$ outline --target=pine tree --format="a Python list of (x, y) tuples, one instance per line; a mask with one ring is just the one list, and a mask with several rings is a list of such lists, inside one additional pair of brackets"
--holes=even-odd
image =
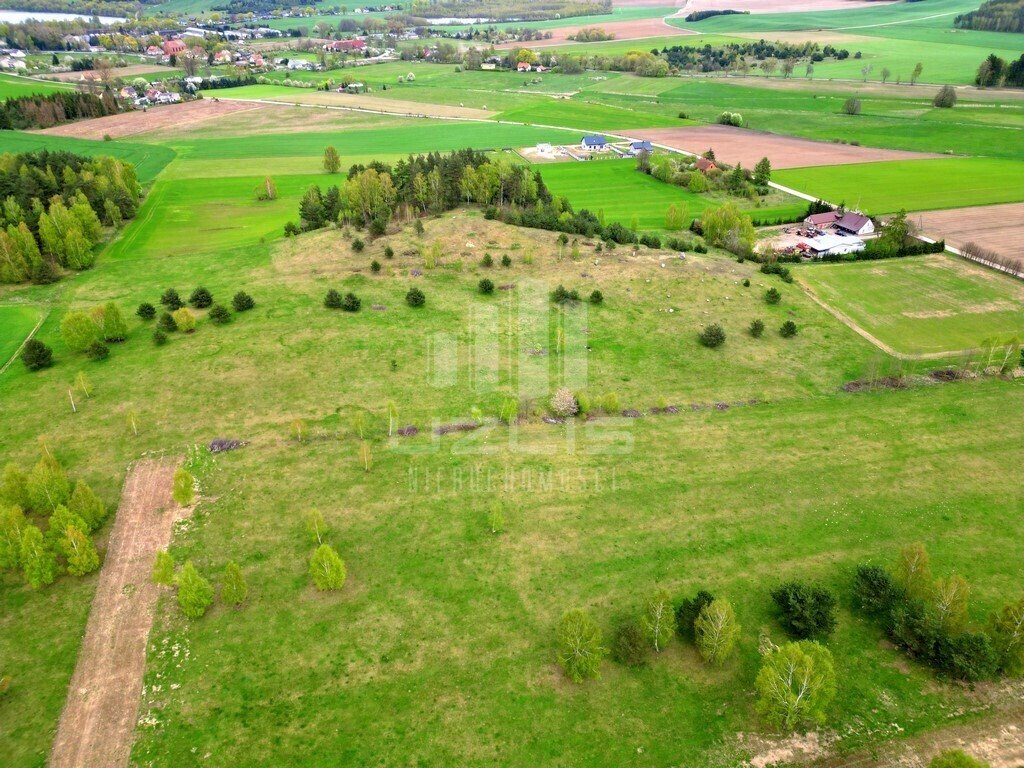
[(248, 587), (240, 567), (233, 561), (229, 561), (225, 567), (221, 587), (221, 600), (228, 605), (239, 606), (245, 602), (248, 592)]
[(20, 561), (27, 582), (35, 589), (53, 583), (57, 575), (58, 566), (55, 555), (45, 544), (43, 535), (39, 528), (33, 525), (28, 525), (23, 529), (20, 550)]
[(64, 530), (64, 535), (60, 542), (60, 547), (67, 561), (67, 569), (70, 574), (76, 576), (81, 576), (91, 573), (99, 568), (100, 560), (94, 545), (88, 535), (75, 525), (70, 525)]
[(310, 576), (318, 590), (325, 591), (339, 590), (343, 587), (347, 576), (346, 568), (344, 562), (333, 548), (326, 544), (321, 544), (317, 549), (311, 559), (309, 569)]
[(156, 555), (151, 575), (151, 582), (165, 586), (170, 586), (174, 583), (175, 569), (175, 564), (172, 556), (165, 550), (161, 550)]
[(78, 480), (67, 506), (70, 512), (82, 519), (88, 527), (88, 531), (96, 530), (100, 526), (107, 516), (107, 509), (100, 499), (84, 481)]
[(51, 455), (47, 454), (40, 458), (27, 479), (27, 490), (31, 509), (40, 514), (52, 513), (58, 506), (68, 504), (71, 492), (69, 482), (63, 469), (57, 461)]
[(200, 575), (191, 561), (186, 561), (178, 578), (177, 602), (186, 616), (193, 619), (201, 618), (213, 602), (214, 590), (209, 581)]
[(178, 468), (174, 474), (172, 490), (172, 499), (182, 507), (187, 507), (191, 506), (195, 498), (195, 479), (188, 471), (183, 468)]

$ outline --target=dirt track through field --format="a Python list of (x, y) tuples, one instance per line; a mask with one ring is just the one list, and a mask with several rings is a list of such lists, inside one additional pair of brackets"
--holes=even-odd
[(716, 125), (642, 130), (632, 132), (636, 137), (676, 149), (699, 154), (712, 147), (717, 158), (730, 165), (739, 162), (750, 169), (763, 157), (768, 156), (773, 169), (783, 169), (816, 166), (849, 164), (896, 160), (926, 159), (944, 157), (939, 155), (838, 144), (767, 133), (740, 128)]
[(183, 515), (170, 496), (176, 460), (144, 460), (134, 465), (126, 479), (75, 670), (50, 756), (49, 768), (122, 768), (128, 765), (142, 688), (147, 644), (159, 588), (149, 580), (155, 553), (169, 545), (175, 521)]

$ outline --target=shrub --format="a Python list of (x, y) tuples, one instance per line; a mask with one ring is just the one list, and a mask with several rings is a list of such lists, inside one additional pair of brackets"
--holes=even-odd
[(232, 300), (232, 306), (236, 312), (242, 312), (250, 310), (255, 307), (255, 303), (252, 297), (244, 291), (237, 292)]
[(152, 339), (155, 346), (161, 346), (167, 343), (168, 339), (167, 334), (162, 330), (158, 328), (154, 331)]
[(824, 588), (793, 581), (780, 586), (770, 592), (778, 610), (780, 623), (791, 636), (799, 640), (810, 639), (826, 639), (834, 630), (836, 623), (836, 612), (837, 600), (831, 592)]
[(341, 309), (346, 312), (358, 312), (361, 306), (361, 301), (354, 293), (350, 292), (343, 297), (341, 305)]
[(579, 409), (578, 403), (573, 393), (568, 388), (559, 388), (552, 397), (550, 405), (552, 411), (556, 416), (563, 417), (569, 417), (574, 416), (578, 413)]
[(853, 597), (855, 607), (870, 614), (878, 616), (887, 613), (891, 606), (903, 598), (903, 591), (895, 582), (886, 569), (880, 566), (861, 565), (856, 570), (854, 578)]
[(615, 661), (629, 667), (639, 667), (645, 664), (649, 646), (639, 622), (635, 616), (629, 616), (620, 619), (615, 628), (612, 642), (611, 655)]
[(714, 600), (714, 596), (705, 590), (701, 590), (692, 598), (683, 599), (677, 607), (675, 613), (677, 634), (684, 640), (695, 641), (695, 621), (705, 606), (710, 605)]
[(237, 607), (244, 603), (248, 593), (248, 586), (240, 568), (234, 561), (230, 561), (225, 565), (221, 586), (221, 599), (224, 603)]
[(23, 363), (29, 371), (37, 371), (51, 366), (53, 361), (51, 348), (44, 343), (34, 338), (27, 341), (23, 348), (20, 356)]
[(95, 361), (99, 361), (104, 360), (109, 357), (110, 351), (108, 345), (102, 341), (97, 340), (91, 343), (85, 351), (88, 358)]
[(195, 317), (189, 309), (183, 307), (173, 312), (173, 318), (177, 328), (182, 332), (188, 334), (195, 331)]
[(751, 284), (749, 279), (744, 279), (742, 282), (743, 287), (750, 287), (750, 283)]
[(331, 309), (340, 309), (342, 305), (342, 296), (336, 289), (331, 289), (327, 291), (324, 301), (324, 307)]
[(651, 234), (644, 234), (639, 239), (640, 244), (652, 249), (660, 249), (662, 244), (661, 240), (658, 236)]
[(957, 94), (954, 88), (949, 85), (944, 85), (935, 96), (933, 100), (933, 106), (937, 108), (950, 108), (954, 107), (957, 101)]
[(153, 583), (165, 586), (172, 586), (174, 579), (174, 572), (175, 566), (173, 558), (166, 550), (160, 550), (156, 555), (151, 573), (151, 580)]
[(990, 768), (989, 764), (976, 759), (959, 749), (947, 750), (933, 757), (929, 763), (928, 768)]
[(596, 289), (590, 294), (589, 299), (590, 303), (596, 305), (603, 303), (603, 295), (601, 291)]
[(484, 278), (479, 281), (478, 286), (478, 290), (481, 294), (488, 295), (493, 294), (494, 290), (494, 284), (489, 278)]
[(414, 286), (407, 293), (405, 299), (408, 305), (415, 308), (422, 307), (425, 303), (425, 295), (422, 290)]
[(184, 305), (178, 293), (175, 289), (171, 288), (165, 291), (161, 296), (160, 303), (170, 311), (172, 312), (184, 306)]
[(370, 266), (372, 272), (376, 274), (381, 271), (381, 265), (379, 261), (373, 260)]
[(386, 259), (393, 259), (394, 255), (394, 250), (392, 246), (388, 245), (384, 249), (384, 255)]
[(772, 287), (765, 292), (764, 297), (765, 302), (770, 305), (775, 305), (780, 303), (781, 299), (781, 293), (776, 288)]
[(698, 335), (699, 342), (704, 346), (712, 349), (720, 347), (726, 341), (726, 335), (724, 330), (721, 325), (714, 323), (704, 327)]
[(204, 309), (210, 307), (212, 304), (212, 296), (208, 290), (203, 287), (198, 287), (191, 293), (189, 300), (190, 305), (198, 309)]
[(848, 98), (844, 103), (842, 107), (842, 113), (848, 115), (860, 115), (862, 107), (860, 100), (855, 98)]
[(501, 258), (501, 265), (506, 268), (510, 267), (512, 263), (511, 257), (507, 254), (504, 254)]
[(765, 325), (763, 321), (759, 319), (754, 319), (749, 326), (749, 333), (754, 338), (760, 338), (765, 330)]
[(493, 267), (493, 257), (488, 253), (485, 254), (480, 263), (481, 267), (488, 268)]
[(156, 315), (156, 309), (151, 303), (145, 302), (140, 304), (135, 314), (142, 320), (147, 321), (154, 319)]
[(353, 251), (357, 252), (361, 252), (365, 249), (365, 244), (363, 240), (359, 238), (355, 238), (352, 242), (352, 247)]
[(561, 284), (551, 293), (551, 300), (556, 303), (561, 304), (565, 304), (579, 301), (579, 295), (577, 290), (568, 290)]
[(210, 310), (208, 314), (209, 319), (214, 323), (220, 325), (227, 324), (232, 319), (229, 310), (224, 305), (216, 304)]
[(783, 338), (790, 338), (796, 336), (798, 331), (795, 322), (791, 320), (786, 320), (781, 326), (779, 332)]

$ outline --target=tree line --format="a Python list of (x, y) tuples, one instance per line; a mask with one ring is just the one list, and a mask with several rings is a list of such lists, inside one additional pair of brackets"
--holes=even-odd
[(1024, 0), (986, 0), (977, 10), (957, 16), (954, 21), (955, 26), (964, 29), (1024, 33)]
[(976, 75), (975, 84), (981, 87), (1024, 87), (1024, 53), (1017, 60), (1009, 62), (994, 54), (990, 54), (979, 66)]
[(51, 127), (62, 123), (111, 115), (119, 112), (117, 101), (110, 89), (104, 89), (100, 96), (81, 92), (57, 92), (45, 95), (34, 95), (8, 98), (0, 104), (0, 130), (20, 130)]
[(410, 13), (413, 17), (436, 18), (485, 18), (491, 21), (534, 21), (561, 18), (607, 14), (612, 12), (612, 0), (536, 0), (527, 4), (510, 0), (414, 0), (410, 8)]
[(841, 61), (850, 57), (850, 52), (845, 49), (837, 49), (830, 44), (822, 47), (815, 43), (792, 44), (762, 40), (745, 43), (732, 43), (716, 47), (709, 44), (702, 46), (675, 46), (663, 48), (660, 53), (672, 67), (684, 70), (694, 70), (702, 72), (714, 72), (740, 66), (747, 63), (748, 58), (761, 62), (769, 60), (792, 61), (803, 59), (819, 62), (831, 57)]
[(53, 282), (59, 275), (58, 267), (79, 270), (91, 267), (95, 259), (94, 248), (102, 239), (104, 225), (116, 228), (125, 220), (134, 216), (138, 208), (141, 192), (133, 166), (106, 156), (87, 158), (67, 152), (41, 151), (32, 153), (0, 155), (0, 283), (12, 283), (30, 280), (40, 283)]

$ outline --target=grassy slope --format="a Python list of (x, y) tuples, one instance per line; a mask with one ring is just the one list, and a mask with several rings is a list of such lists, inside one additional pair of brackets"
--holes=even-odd
[(773, 174), (773, 179), (782, 184), (836, 203), (843, 202), (876, 215), (905, 209), (911, 211), (975, 206), (1019, 201), (1024, 200), (1024, 163), (1002, 160), (975, 158), (950, 158), (944, 159), (901, 161), (779, 170)]
[(798, 278), (810, 286), (818, 296), (851, 318), (859, 325), (897, 350), (906, 353), (925, 353), (977, 348), (989, 336), (1003, 340), (1024, 335), (1024, 290), (1019, 281), (943, 255), (884, 262), (866, 262), (848, 265), (813, 265), (797, 270)]
[(46, 83), (39, 81), (35, 81), (24, 78), (0, 74), (0, 100), (17, 97), (51, 93), (61, 91), (73, 90), (71, 86), (64, 85), (57, 83)]
[(41, 317), (38, 308), (25, 306), (0, 306), (0, 350), (0, 366), (6, 363), (17, 350)]

